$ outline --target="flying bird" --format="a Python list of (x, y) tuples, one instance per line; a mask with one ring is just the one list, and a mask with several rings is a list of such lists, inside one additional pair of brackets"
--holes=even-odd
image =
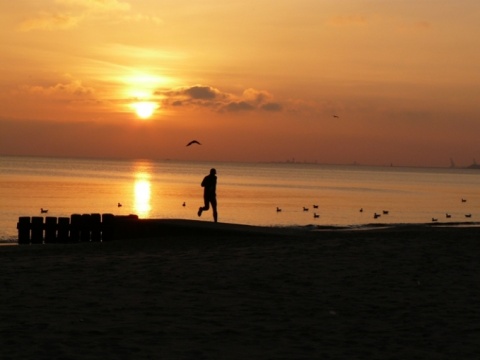
[(186, 146), (191, 146), (189, 145), (196, 144), (201, 145), (201, 144), (200, 142), (196, 140), (193, 140), (189, 142)]

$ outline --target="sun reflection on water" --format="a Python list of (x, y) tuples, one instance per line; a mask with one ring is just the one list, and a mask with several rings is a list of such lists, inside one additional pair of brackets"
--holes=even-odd
[(150, 167), (148, 163), (141, 163), (136, 166), (135, 176), (134, 191), (134, 205), (135, 211), (138, 216), (142, 218), (148, 217), (151, 210), (151, 184), (150, 179), (151, 175), (149, 174)]

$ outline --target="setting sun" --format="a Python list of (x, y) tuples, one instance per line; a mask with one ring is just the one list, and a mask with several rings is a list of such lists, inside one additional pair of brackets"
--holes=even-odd
[(150, 118), (158, 107), (158, 104), (154, 102), (137, 102), (133, 104), (132, 105), (132, 106), (136, 113), (139, 118), (144, 119)]

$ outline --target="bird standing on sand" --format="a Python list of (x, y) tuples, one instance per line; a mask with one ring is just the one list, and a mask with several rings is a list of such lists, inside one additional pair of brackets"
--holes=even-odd
[(41, 213), (48, 213), (48, 209), (45, 209), (41, 208)]
[(191, 146), (192, 144), (196, 144), (201, 145), (201, 144), (200, 142), (196, 140), (193, 140), (189, 142), (186, 146)]

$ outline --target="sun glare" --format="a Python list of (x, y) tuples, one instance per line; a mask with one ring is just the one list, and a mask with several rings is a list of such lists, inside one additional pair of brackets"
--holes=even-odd
[(138, 118), (145, 120), (151, 118), (159, 107), (154, 91), (169, 81), (167, 77), (158, 76), (140, 72), (139, 72), (122, 77), (122, 81), (126, 85), (124, 89), (124, 96), (129, 99), (129, 106), (131, 112), (132, 110), (136, 114)]
[(146, 102), (137, 102), (132, 104), (132, 106), (136, 113), (138, 117), (142, 119), (146, 119), (150, 118), (158, 107), (158, 104), (154, 102), (150, 102), (144, 101)]

